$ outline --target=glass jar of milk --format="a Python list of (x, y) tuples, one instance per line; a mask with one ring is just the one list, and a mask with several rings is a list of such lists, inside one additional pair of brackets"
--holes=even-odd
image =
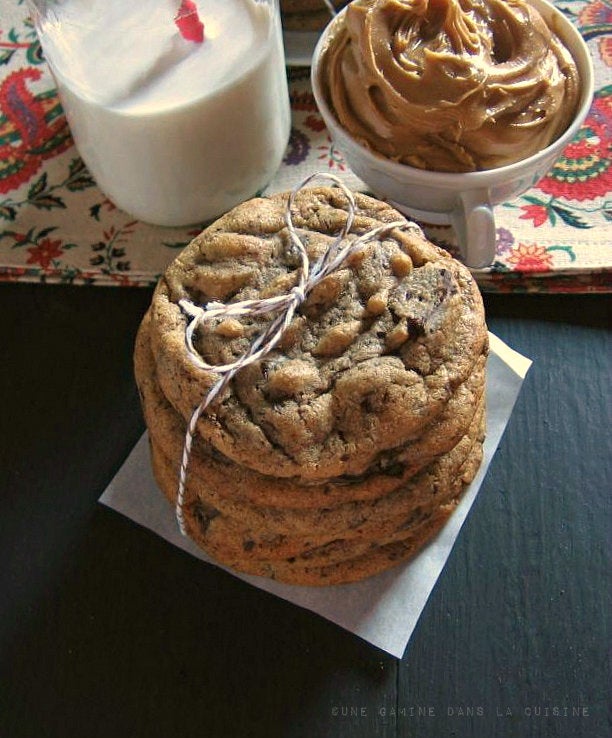
[(100, 187), (115, 204), (137, 218), (157, 225), (174, 226), (194, 224), (214, 218), (255, 193), (270, 181), (281, 162), (289, 138), (290, 114), (278, 0), (199, 0), (199, 20), (203, 25), (203, 40), (191, 40), (182, 33), (176, 19), (185, 6), (178, 0), (28, 0), (45, 55), (55, 79), (77, 149)]

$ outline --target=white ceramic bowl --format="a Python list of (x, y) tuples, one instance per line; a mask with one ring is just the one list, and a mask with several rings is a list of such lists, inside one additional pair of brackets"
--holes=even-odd
[(322, 54), (337, 24), (343, 23), (344, 10), (327, 26), (314, 51), (311, 72), (313, 92), (320, 112), (334, 142), (355, 174), (366, 183), (377, 196), (390, 202), (401, 211), (418, 220), (430, 223), (449, 223), (454, 226), (462, 259), (473, 269), (491, 265), (495, 256), (495, 227), (493, 206), (515, 198), (536, 184), (548, 171), (566, 146), (577, 133), (589, 110), (593, 95), (593, 69), (590, 53), (581, 35), (569, 20), (546, 0), (528, 0), (540, 13), (568, 48), (577, 65), (580, 82), (580, 97), (575, 117), (565, 132), (548, 146), (530, 157), (496, 169), (466, 173), (433, 172), (398, 163), (374, 153), (359, 143), (339, 124), (325, 99), (320, 79)]

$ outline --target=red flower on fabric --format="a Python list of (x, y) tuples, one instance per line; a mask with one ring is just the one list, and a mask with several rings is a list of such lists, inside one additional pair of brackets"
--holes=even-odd
[(290, 90), (290, 101), (291, 109), (295, 111), (318, 113), (318, 110), (312, 92), (305, 91), (299, 92), (294, 90)]
[(612, 188), (612, 163), (610, 117), (612, 102), (609, 88), (603, 88), (595, 97), (590, 113), (577, 135), (565, 148), (561, 157), (546, 176), (537, 185), (540, 190), (553, 196), (582, 201), (606, 196)]
[(346, 168), (344, 162), (343, 157), (335, 147), (330, 137), (328, 135), (328, 145), (317, 146), (318, 150), (322, 152), (318, 157), (319, 160), (323, 160), (327, 159), (327, 164), (329, 169), (334, 169), (336, 168), (344, 172)]
[(534, 227), (539, 227), (548, 221), (548, 210), (544, 205), (534, 204), (530, 204), (521, 207), (523, 214), (518, 217), (521, 219), (532, 220)]
[(601, 57), (603, 61), (607, 66), (612, 67), (612, 37), (603, 37), (598, 40), (598, 46)]
[(46, 99), (40, 95), (36, 96), (29, 89), (27, 85), (39, 80), (42, 74), (38, 68), (24, 68), (11, 72), (0, 84), (0, 193), (7, 193), (23, 184), (39, 170), (45, 160), (62, 152), (71, 145), (72, 141), (65, 116), (61, 115), (54, 121), (53, 116), (61, 111), (56, 95)]
[(511, 253), (506, 259), (507, 262), (513, 265), (515, 270), (523, 272), (548, 271), (552, 266), (552, 255), (548, 253), (546, 248), (537, 244), (520, 244), (511, 251)]
[(578, 19), (581, 26), (602, 26), (608, 23), (612, 22), (612, 7), (607, 3), (600, 0), (595, 0), (594, 2), (588, 3), (578, 15)]
[(28, 264), (35, 264), (39, 265), (44, 269), (48, 268), (51, 262), (55, 258), (60, 257), (63, 253), (61, 240), (52, 240), (48, 238), (44, 238), (35, 246), (27, 249), (29, 256), (26, 262)]
[(304, 124), (311, 130), (315, 132), (322, 132), (325, 128), (325, 124), (320, 116), (314, 114), (310, 114), (305, 118)]
[(581, 31), (586, 40), (593, 38), (598, 37), (598, 47), (600, 55), (604, 63), (608, 66), (612, 66), (612, 38), (608, 35), (610, 27), (612, 23), (612, 7), (609, 2), (598, 0), (594, 2), (587, 3), (578, 16)]

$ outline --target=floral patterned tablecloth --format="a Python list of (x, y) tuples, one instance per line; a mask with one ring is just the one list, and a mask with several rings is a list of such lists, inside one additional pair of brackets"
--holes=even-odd
[[(23, 0), (2, 0), (0, 11), (0, 280), (135, 286), (151, 286), (180, 249), (198, 232), (198, 228), (160, 228), (137, 221), (117, 208), (100, 192), (76, 151), (51, 77)], [(592, 108), (581, 130), (546, 177), (523, 196), (496, 208), (497, 254), (492, 268), (473, 272), (482, 289), (494, 291), (581, 292), (612, 292), (612, 73), (612, 0), (565, 0), (556, 4), (578, 25), (592, 52), (595, 70), (595, 95)], [(367, 189), (346, 166), (341, 153), (331, 142), (310, 90), (308, 68), (288, 69), (292, 111), (292, 133), (283, 162), (267, 193), (291, 188), (315, 171), (331, 171), (355, 189)], [(451, 227), (424, 227), (430, 237), (453, 252), (455, 248)]]

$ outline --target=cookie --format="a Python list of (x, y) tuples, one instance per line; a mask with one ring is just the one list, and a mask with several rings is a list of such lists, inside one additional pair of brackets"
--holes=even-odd
[[(395, 516), (382, 517), (373, 515), (371, 520), (355, 516), (355, 511), (349, 508), (347, 512), (354, 524), (350, 526), (339, 526), (336, 531), (324, 532), (325, 527), (313, 527), (309, 534), (304, 531), (293, 533), (276, 523), (272, 530), (252, 528), (210, 503), (204, 487), (195, 479), (190, 479), (184, 512), (188, 533), (209, 553), (222, 562), (236, 560), (281, 561), (289, 558), (293, 567), (301, 565), (314, 566), (320, 559), (322, 563), (333, 563), (363, 553), (373, 546), (401, 540), (411, 534), (415, 527), (435, 514), (439, 508), (458, 496), (474, 476), (482, 457), (482, 446), (475, 444), (453, 478), (444, 483), (438, 478), (434, 481), (428, 480), (430, 486), (427, 493), (421, 488), (411, 505), (405, 493), (401, 501), (406, 509)], [(176, 490), (176, 470), (152, 443), (153, 469), (159, 485), (169, 499), (173, 501)]]
[(366, 552), (353, 558), (318, 566), (314, 565), (297, 566), (294, 561), (259, 561), (230, 559), (221, 563), (243, 573), (265, 577), (289, 584), (312, 586), (326, 586), (356, 582), (396, 566), (414, 556), (442, 527), (454, 510), (457, 503), (453, 501), (441, 506), (434, 515), (401, 540), (380, 546), (371, 545)]
[[(380, 455), (366, 473), (355, 477), (332, 478), (321, 484), (314, 483), (306, 485), (293, 478), (279, 478), (259, 473), (238, 465), (214, 449), (200, 437), (195, 438), (191, 462), (192, 473), (205, 478), (221, 497), (236, 498), (238, 489), (245, 501), (255, 505), (300, 509), (330, 507), (349, 501), (375, 499), (397, 488), (438, 456), (451, 450), (467, 431), (477, 411), (482, 410), (484, 385), (484, 357), (465, 383), (458, 388), (439, 419), (425, 430), (420, 438), (411, 443)], [(149, 342), (149, 317), (145, 316), (138, 334), (135, 351), (135, 374), (142, 400), (143, 411), (150, 434), (166, 456), (177, 459), (181, 457), (187, 425), (167, 401), (156, 380), (154, 359)]]
[[(179, 503), (184, 532), (215, 560), (236, 570), (302, 585), (318, 586), (355, 581), (392, 567), (414, 555), (447, 520), (482, 462), (486, 412), (485, 380), (488, 340), (481, 296), (467, 268), (430, 242), (389, 205), (357, 193), (350, 231), (338, 240), (348, 219), (348, 192), (332, 187), (305, 187), (296, 194), (288, 221), (288, 193), (250, 200), (237, 207), (208, 227), (183, 250), (160, 279), (138, 333), (134, 353), (134, 369), (149, 435), (153, 472), (160, 488), (172, 505)], [(302, 295), (271, 348), (233, 373), (212, 402), (193, 415), (219, 378), (213, 366), (231, 366), (259, 344), (278, 314), (243, 308), (289, 295)], [(353, 244), (350, 254), (304, 292), (299, 281), (304, 259), (294, 240), (296, 232), (307, 254), (307, 268), (317, 273), (322, 259), (341, 246)], [(219, 310), (217, 317), (199, 320), (190, 334), (187, 324), (204, 309)], [(189, 448), (187, 472), (179, 499), (179, 469), (185, 448)], [(197, 417), (190, 444), (186, 447), (186, 430), (192, 417)]]
[[(457, 388), (466, 381), (487, 349), (487, 336), (481, 297), (468, 269), (414, 231), (394, 229), (363, 247), (312, 290), (296, 314), (279, 346), (263, 359), (239, 372), (219, 400), (200, 417), (197, 432), (212, 446), (234, 462), (264, 474), (314, 481), (364, 473), (381, 453), (416, 439), (443, 411)], [(171, 405), (187, 421), (217, 377), (196, 367), (185, 353), (184, 335), (186, 319), (177, 303), (184, 298), (202, 305), (211, 300), (230, 302), (262, 298), (290, 290), (297, 280), (300, 259), (290, 242), (285, 220), (287, 193), (240, 204), (194, 239), (169, 268), (155, 290), (151, 308), (151, 346), (156, 358), (158, 382)], [(334, 187), (305, 188), (297, 197), (292, 219), (313, 262), (328, 247), (346, 220), (346, 196)], [(199, 354), (211, 364), (231, 362), (244, 353), (252, 338), (266, 328), (268, 317), (252, 317), (201, 325), (194, 342)], [(395, 209), (370, 197), (356, 194), (358, 209), (349, 239), (379, 225), (404, 219)]]
[[(409, 484), (377, 500), (366, 503), (353, 502), (316, 511), (279, 510), (271, 507), (259, 508), (236, 501), (232, 503), (216, 494), (216, 490), (204, 480), (193, 475), (188, 479), (184, 514), (200, 524), (200, 539), (206, 543), (206, 549), (218, 555), (240, 555), (245, 558), (281, 558), (298, 555), (334, 541), (355, 542), (367, 540), (379, 541), (411, 529), (415, 515), (427, 514), (459, 493), (460, 489), (471, 480), (480, 463), (482, 451), (481, 437), (475, 441), (466, 436), (457, 446), (455, 450), (433, 464)], [(167, 458), (155, 443), (151, 441), (154, 474), (159, 485), (171, 502), (176, 500), (178, 464)]]

